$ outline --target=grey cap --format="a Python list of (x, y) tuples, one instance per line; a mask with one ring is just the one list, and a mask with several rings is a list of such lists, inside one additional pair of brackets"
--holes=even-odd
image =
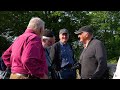
[(78, 34), (79, 34), (83, 32), (93, 33), (93, 29), (89, 26), (84, 26), (82, 27), (78, 30), (75, 32), (73, 33)]
[(68, 30), (66, 29), (60, 29), (59, 34), (61, 34), (65, 33), (69, 34)]

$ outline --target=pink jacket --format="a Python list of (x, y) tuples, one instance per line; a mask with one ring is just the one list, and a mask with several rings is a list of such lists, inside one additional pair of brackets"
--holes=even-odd
[(46, 61), (45, 52), (41, 42), (41, 40), (32, 30), (28, 29), (23, 33), (23, 34), (18, 37), (10, 47), (6, 50), (2, 56), (2, 58), (7, 67), (11, 67), (11, 72), (13, 73), (30, 74), (35, 76), (39, 78), (42, 77), (43, 77), (44, 73), (48, 74), (48, 67)]

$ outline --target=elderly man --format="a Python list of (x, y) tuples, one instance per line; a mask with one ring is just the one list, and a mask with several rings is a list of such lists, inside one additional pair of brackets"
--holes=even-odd
[(104, 74), (107, 69), (107, 57), (105, 48), (102, 42), (101, 41), (94, 38), (93, 37), (93, 31), (91, 27), (89, 26), (84, 26), (82, 27), (77, 31), (74, 33), (77, 34), (80, 41), (81, 42), (83, 43), (84, 49), (81, 54), (80, 57), (80, 61), (79, 61), (81, 65), (81, 69), (80, 72), (81, 70), (80, 76), (81, 74), (81, 79), (102, 79)]
[(55, 37), (52, 31), (48, 29), (46, 29), (43, 34), (42, 39), (42, 44), (45, 50), (47, 63), (49, 72), (48, 71), (48, 75), (49, 79), (53, 79), (52, 78), (51, 74), (53, 73), (54, 74), (56, 73), (52, 70), (51, 66), (52, 62), (50, 56), (49, 55), (49, 51), (51, 47), (55, 42)]
[(59, 39), (61, 40), (52, 45), (51, 49), (50, 50), (50, 55), (52, 62), (52, 67), (54, 67), (56, 71), (57, 73), (58, 71), (58, 76), (54, 79), (74, 79), (76, 78), (76, 74), (75, 70), (71, 70), (72, 65), (75, 63), (73, 51), (72, 47), (69, 43), (68, 45), (69, 33), (67, 29), (61, 29), (59, 32)]
[(5, 64), (8, 68), (11, 68), (11, 74), (10, 79), (46, 79), (48, 78), (47, 73), (48, 75), (48, 67), (46, 63), (46, 59), (44, 49), (41, 42), (41, 37), (43, 33), (44, 29), (44, 21), (41, 19), (37, 17), (32, 17), (30, 21), (27, 27), (27, 28), (23, 34), (18, 37), (10, 47), (6, 50), (2, 56), (2, 58)]

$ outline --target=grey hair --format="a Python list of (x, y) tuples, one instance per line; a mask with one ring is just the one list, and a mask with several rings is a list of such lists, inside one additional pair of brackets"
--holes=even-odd
[(43, 20), (38, 17), (32, 17), (31, 20), (30, 20), (28, 25), (27, 28), (30, 28), (34, 30), (40, 30), (40, 28), (44, 27), (45, 23)]

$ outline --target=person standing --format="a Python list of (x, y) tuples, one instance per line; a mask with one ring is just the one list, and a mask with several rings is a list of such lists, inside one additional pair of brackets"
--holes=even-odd
[(41, 37), (43, 33), (44, 29), (45, 23), (43, 20), (38, 17), (32, 17), (28, 24), (27, 28), (23, 34), (19, 36), (7, 50), (3, 53), (2, 58), (6, 66), (11, 69), (11, 72), (10, 79), (48, 79), (47, 72), (48, 74), (48, 67), (46, 63), (46, 61), (45, 52), (41, 42)]
[(80, 58), (79, 62), (81, 65), (80, 73), (81, 77), (81, 79), (102, 79), (107, 69), (107, 56), (105, 47), (101, 41), (97, 39), (96, 40), (93, 36), (93, 29), (89, 26), (84, 26), (82, 27), (77, 31), (74, 33), (77, 34), (80, 41), (81, 42), (83, 43), (84, 48), (80, 56)]
[(54, 68), (58, 74), (56, 75), (58, 76), (53, 79), (75, 79), (76, 77), (76, 72), (75, 70), (71, 70), (71, 68), (75, 62), (74, 55), (72, 47), (68, 42), (69, 38), (69, 33), (67, 29), (61, 29), (59, 32), (59, 38), (60, 40), (54, 44), (52, 46), (50, 50), (50, 57), (52, 61), (52, 68)]
[(52, 78), (51, 74), (53, 73), (54, 74), (56, 73), (52, 70), (51, 66), (52, 62), (50, 56), (49, 55), (51, 46), (55, 43), (55, 37), (52, 31), (48, 29), (46, 29), (43, 34), (42, 39), (42, 44), (45, 50), (46, 57), (48, 68), (48, 75), (49, 79), (53, 79)]

